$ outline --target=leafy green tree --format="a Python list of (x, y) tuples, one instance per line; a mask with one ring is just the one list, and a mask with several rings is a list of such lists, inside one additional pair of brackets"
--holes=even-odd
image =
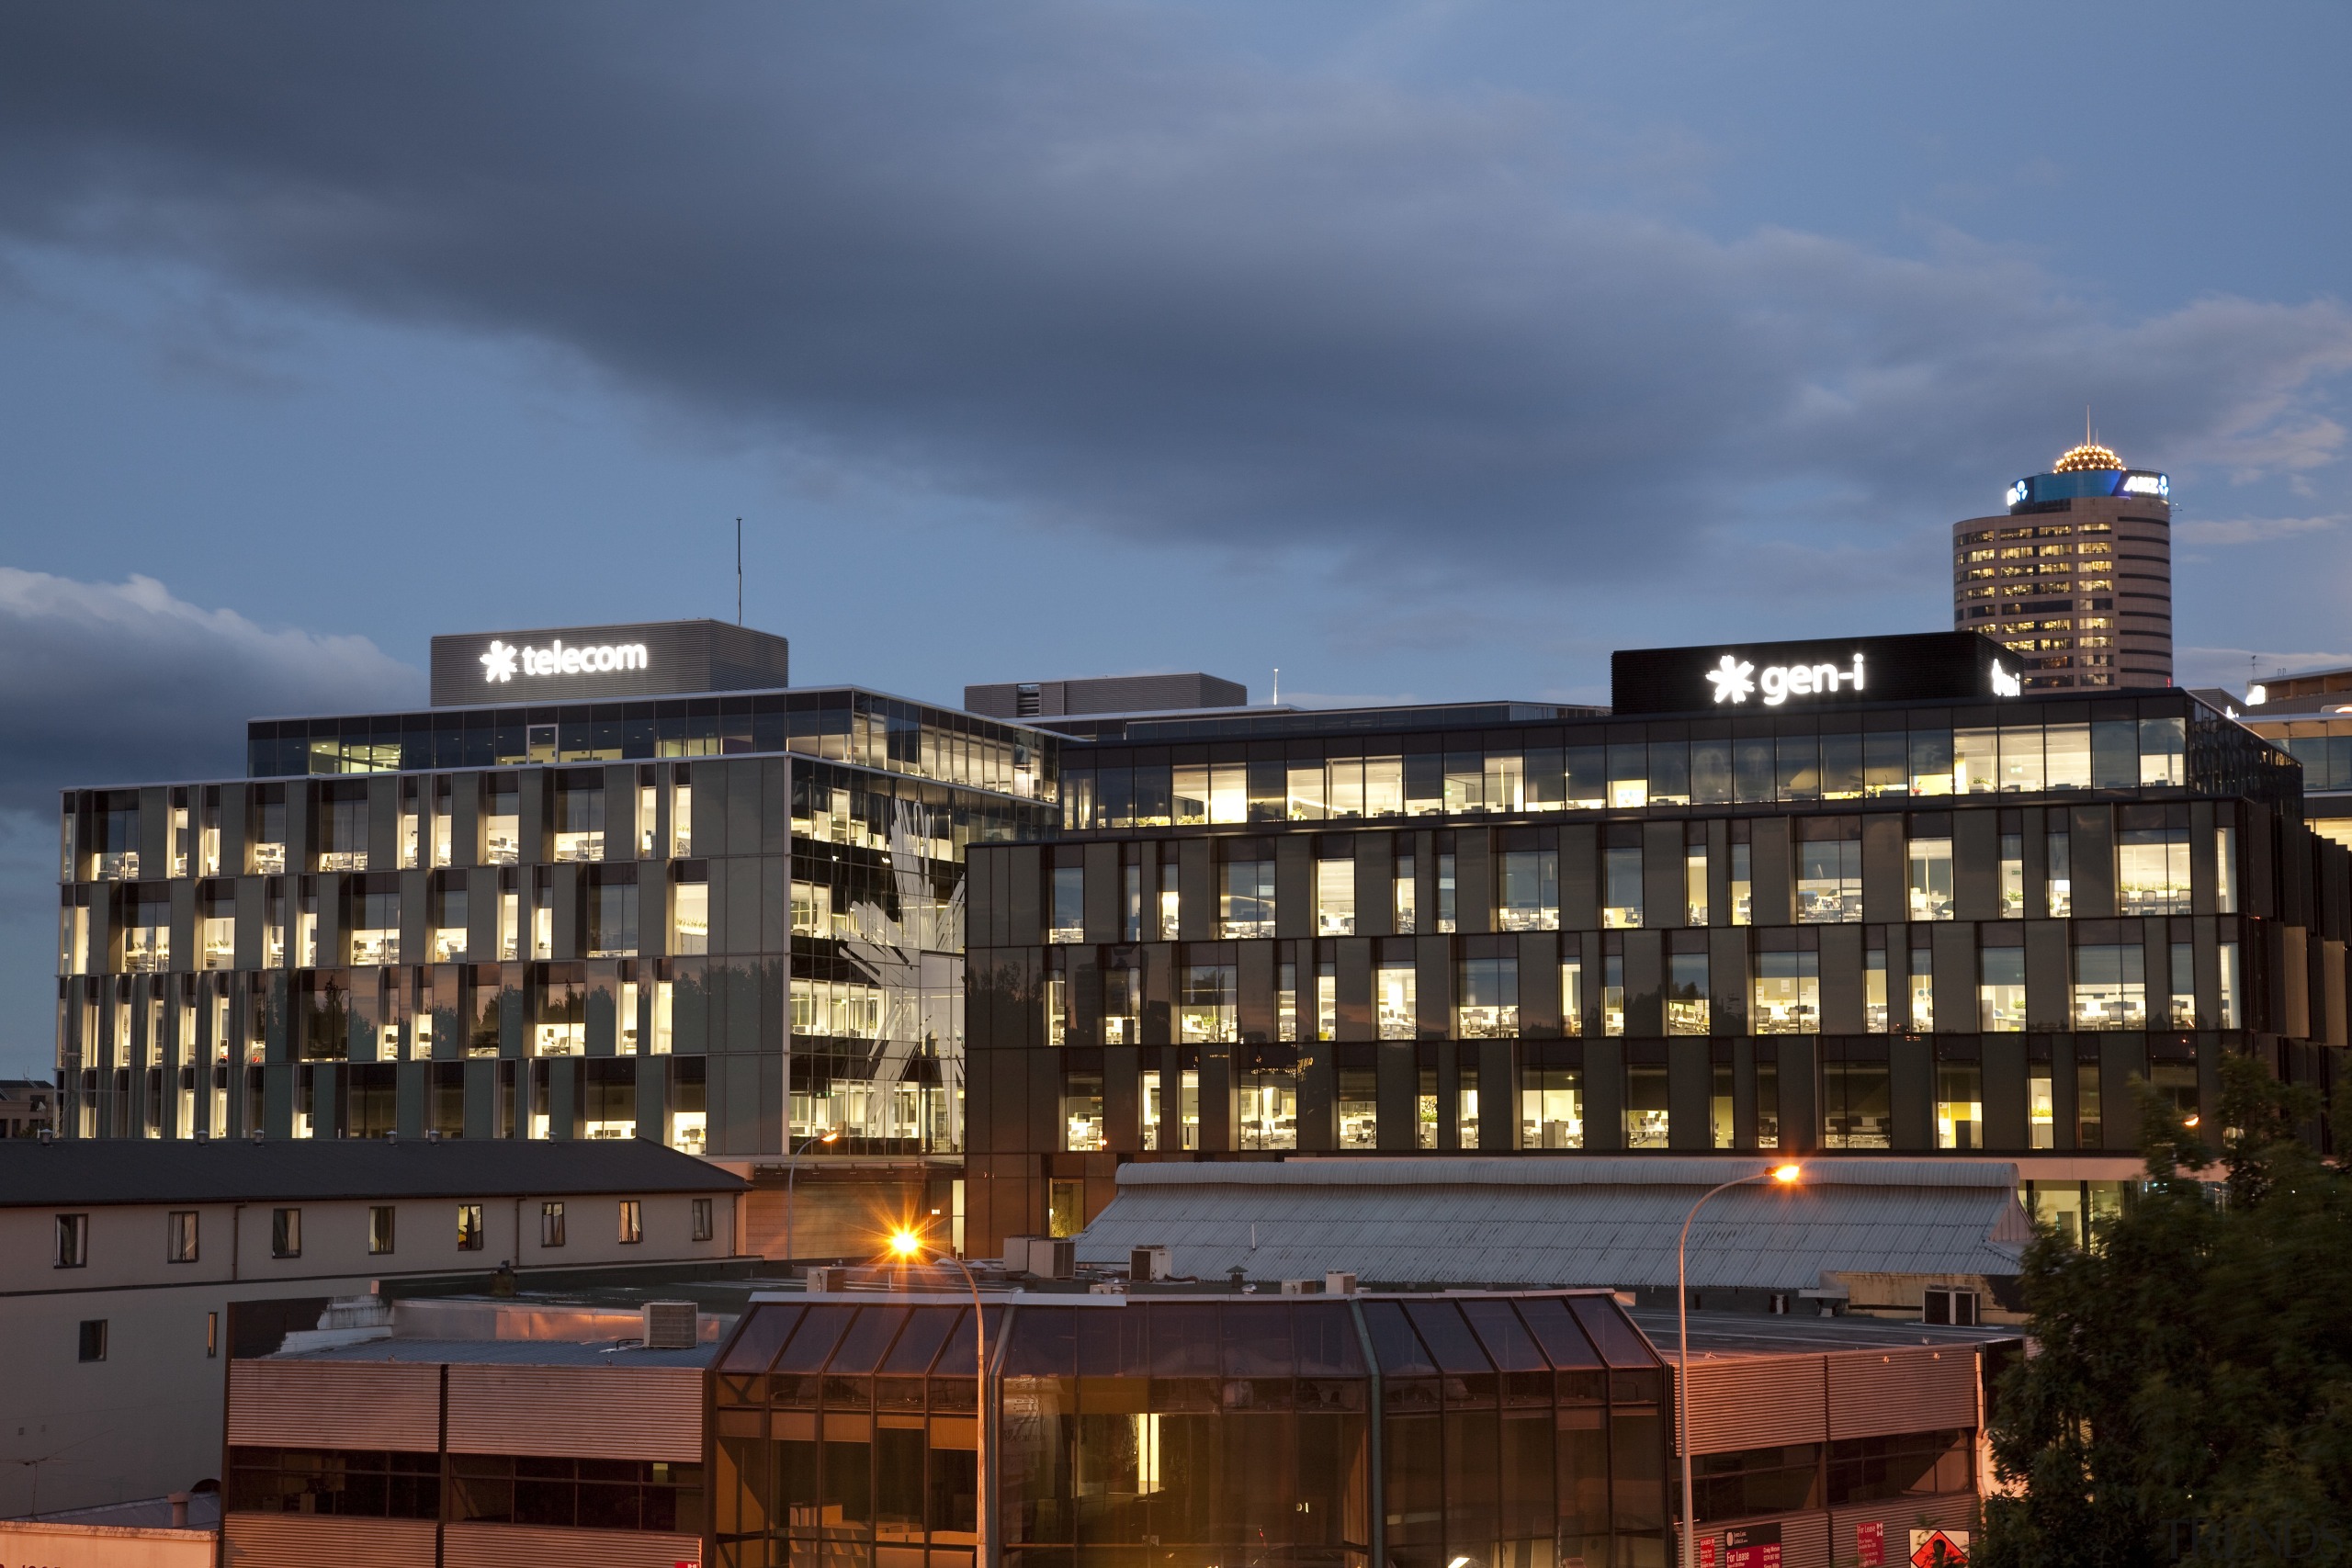
[(2222, 1062), (2222, 1137), (2212, 1148), (2162, 1098), (2141, 1089), (2146, 1183), (2139, 1197), (2085, 1246), (2045, 1228), (2026, 1251), (2021, 1282), (2037, 1350), (2004, 1375), (1990, 1435), (1996, 1472), (2018, 1495), (1988, 1499), (1979, 1562), (1994, 1568), (2141, 1568), (2175, 1562), (2352, 1568), (2352, 1176), (2317, 1154), (2318, 1100), (2307, 1088), (2279, 1083), (2251, 1058), (2232, 1055)]

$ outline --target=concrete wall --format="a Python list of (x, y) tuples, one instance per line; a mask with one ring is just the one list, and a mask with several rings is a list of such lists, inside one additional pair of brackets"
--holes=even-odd
[(211, 1530), (148, 1529), (0, 1519), (0, 1564), (36, 1564), (42, 1568), (209, 1568), (214, 1560), (217, 1537)]
[[(375, 1279), (492, 1269), (514, 1256), (519, 1213), (524, 1269), (725, 1258), (735, 1251), (734, 1195), (713, 1194), (713, 1240), (691, 1242), (689, 1195), (651, 1195), (643, 1199), (644, 1242), (619, 1246), (615, 1197), (566, 1197), (567, 1246), (559, 1251), (538, 1247), (539, 1200), (485, 1200), (485, 1249), (458, 1253), (454, 1200), (398, 1200), (393, 1255), (367, 1254), (367, 1202), (303, 1202), (303, 1257), (270, 1258), (270, 1204), (200, 1206), (198, 1261), (166, 1264), (166, 1206), (94, 1207), (90, 1213), (90, 1265), (74, 1270), (53, 1269), (51, 1210), (0, 1210), (0, 1341), (11, 1348), (5, 1422), (0, 1420), (0, 1517), (31, 1511), (36, 1459), (42, 1512), (155, 1496), (219, 1476), (224, 1367), (229, 1363), (232, 1303), (306, 1302), (368, 1292)], [(107, 1323), (105, 1360), (79, 1361), (80, 1324), (96, 1319)]]

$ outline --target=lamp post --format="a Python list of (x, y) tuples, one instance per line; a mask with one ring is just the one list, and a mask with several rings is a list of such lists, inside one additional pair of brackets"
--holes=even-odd
[(1690, 1225), (1702, 1207), (1713, 1197), (1735, 1187), (1768, 1179), (1785, 1186), (1792, 1186), (1801, 1179), (1801, 1168), (1793, 1163), (1757, 1171), (1718, 1185), (1702, 1194), (1691, 1206), (1680, 1229), (1677, 1257), (1679, 1382), (1677, 1393), (1678, 1446), (1680, 1462), (1681, 1562), (1684, 1568), (1698, 1568), (1692, 1459), (1690, 1441), (1690, 1373), (1688, 1330), (1687, 1243)]
[(785, 1261), (788, 1269), (793, 1252), (793, 1229), (795, 1214), (795, 1188), (797, 1157), (811, 1144), (820, 1143), (830, 1145), (840, 1137), (838, 1129), (830, 1129), (820, 1134), (813, 1134), (790, 1150), (787, 1159), (787, 1198), (784, 1243)]
[[(973, 1299), (976, 1356), (976, 1402), (978, 1434), (976, 1455), (976, 1568), (990, 1568), (988, 1540), (989, 1459), (992, 1424), (989, 1397), (989, 1382), (983, 1307), (976, 1279), (961, 1258), (944, 1249), (935, 1257), (952, 1264), (963, 1274)], [(890, 1249), (903, 1259), (920, 1258), (923, 1253), (922, 1239), (911, 1230), (902, 1228), (890, 1237)]]

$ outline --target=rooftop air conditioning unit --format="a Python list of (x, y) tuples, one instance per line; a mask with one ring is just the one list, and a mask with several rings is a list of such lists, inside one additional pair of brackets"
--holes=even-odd
[(697, 1307), (694, 1302), (670, 1301), (649, 1301), (641, 1304), (642, 1341), (647, 1349), (692, 1349), (697, 1346), (699, 1337)]
[(1164, 1280), (1172, 1277), (1171, 1250), (1164, 1245), (1132, 1248), (1129, 1275), (1130, 1280), (1139, 1281)]
[(833, 1292), (844, 1290), (847, 1284), (847, 1269), (838, 1266), (818, 1266), (806, 1269), (804, 1275), (806, 1292), (813, 1293)]
[(1284, 1280), (1280, 1282), (1280, 1293), (1283, 1295), (1303, 1295), (1315, 1292), (1317, 1287), (1316, 1281), (1306, 1280)]
[(1327, 1294), (1354, 1294), (1357, 1290), (1357, 1276), (1352, 1271), (1329, 1271), (1325, 1275), (1324, 1288)]
[(1069, 1238), (1032, 1238), (1029, 1250), (1029, 1271), (1041, 1278), (1054, 1280), (1074, 1280), (1076, 1276), (1075, 1242)]

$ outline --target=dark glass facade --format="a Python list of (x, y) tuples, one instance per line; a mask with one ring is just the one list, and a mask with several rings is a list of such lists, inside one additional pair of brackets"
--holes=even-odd
[(963, 1144), (964, 862), (969, 844), (1048, 830), (1055, 818), (1056, 737), (845, 688), (254, 722), (249, 779), (67, 792), (60, 840), (58, 1061), (69, 1134), (83, 1136), (276, 1136), (650, 1137), (697, 1154), (771, 1156), (783, 1148), (787, 1062), (794, 1132), (838, 1132), (837, 1153), (952, 1156)]
[[(989, 1305), (991, 1529), (1003, 1562), (1026, 1565), (1256, 1562), (1438, 1568), (1464, 1558), (1480, 1564), (1569, 1562), (1659, 1568), (1668, 1561), (1666, 1375), (1646, 1343), (1606, 1294), (1424, 1297), (1119, 1297)], [(867, 1304), (775, 1303), (754, 1306), (718, 1363), (712, 1416), (716, 1562), (735, 1568), (808, 1562), (851, 1568), (971, 1551), (975, 1540), (978, 1431), (970, 1309), (880, 1299)]]
[[(2329, 1083), (2345, 1037), (2345, 938), (2352, 933), (2352, 858), (2305, 827), (2296, 761), (2184, 692), (1505, 726), (1457, 732), (1296, 734), (1161, 746), (1104, 741), (1064, 752), (1061, 830), (1048, 842), (985, 846), (973, 856), (971, 1165), (981, 1240), (1075, 1228), (1108, 1201), (1120, 1161), (1336, 1153), (1785, 1150), (1989, 1153), (2025, 1159), (2106, 1152), (2129, 1164), (2133, 1078), (2210, 1112), (2222, 1051), (2255, 1051), (2284, 1074)], [(2030, 1193), (2052, 1215), (2087, 1217), (2101, 1197), (2043, 1179)]]

